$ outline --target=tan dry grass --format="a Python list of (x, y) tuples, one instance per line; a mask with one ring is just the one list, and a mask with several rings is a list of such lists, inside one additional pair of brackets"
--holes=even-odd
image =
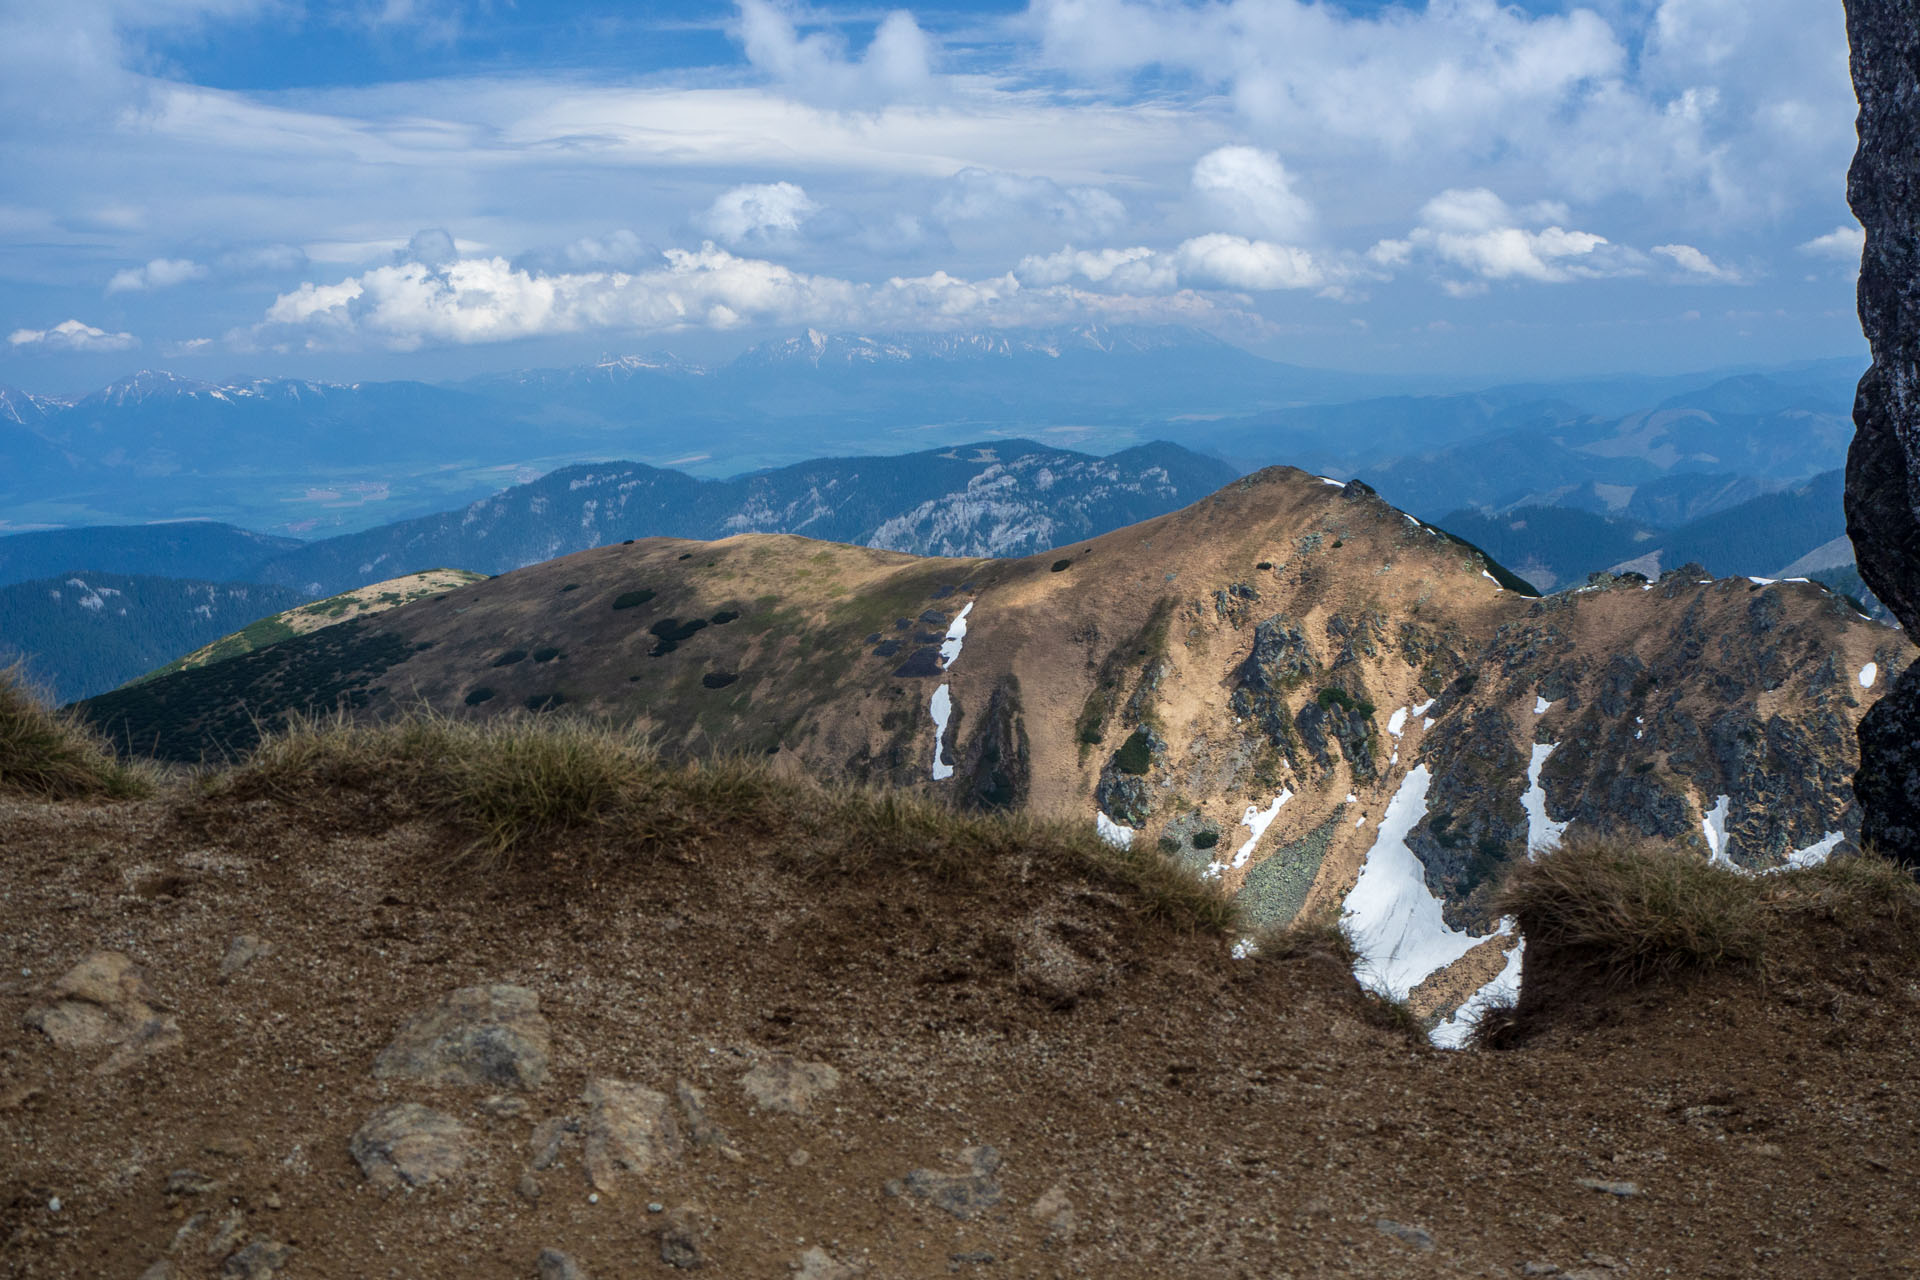
[(798, 866), (824, 874), (849, 874), (877, 864), (911, 868), (942, 878), (960, 878), (1007, 858), (1060, 863), (1118, 882), (1134, 898), (1139, 914), (1188, 929), (1225, 934), (1238, 919), (1231, 902), (1152, 849), (1115, 850), (1078, 826), (1014, 815), (967, 814), (928, 796), (776, 778), (761, 762), (734, 758), (669, 761), (637, 734), (565, 717), (501, 717), (474, 723), (424, 714), (377, 726), (339, 720), (301, 720), (265, 738), (248, 759), (206, 783), (213, 793), (268, 797), (295, 803), (331, 802), (346, 792), (375, 797), (390, 821), (416, 815), (440, 822), (464, 840), (455, 861), (481, 872), (503, 868), (561, 843), (583, 855), (695, 854), (735, 841), (769, 848)]
[(1685, 971), (1757, 963), (1764, 952), (1765, 932), (1761, 909), (1764, 885), (1756, 879), (1660, 845), (1614, 837), (1577, 838), (1514, 869), (1493, 906), (1494, 913), (1514, 916), (1527, 943), (1583, 952), (1610, 982), (1626, 985)]
[(52, 799), (68, 799), (88, 797), (128, 798), (151, 794), (154, 782), (150, 770), (120, 762), (108, 745), (73, 715), (54, 709), (48, 700), (31, 688), (19, 666), (0, 668), (0, 791)]

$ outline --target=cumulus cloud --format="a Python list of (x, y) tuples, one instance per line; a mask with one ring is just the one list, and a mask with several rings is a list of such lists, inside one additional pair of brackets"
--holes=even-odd
[(236, 345), (352, 346), (370, 342), (405, 351), (432, 344), (472, 344), (611, 329), (656, 332), (693, 328), (727, 329), (746, 324), (807, 324), (829, 327), (929, 328), (1045, 324), (1092, 318), (1259, 328), (1260, 320), (1236, 306), (1184, 290), (1158, 297), (1096, 293), (1061, 282), (1031, 288), (1015, 274), (970, 280), (941, 271), (868, 283), (800, 272), (764, 259), (737, 256), (709, 242), (697, 250), (668, 249), (660, 266), (639, 272), (539, 272), (515, 266), (503, 258), (464, 258), (437, 269), (416, 261), (379, 267), (331, 284), (309, 282), (278, 297), (255, 328), (230, 335)]
[(701, 226), (719, 240), (734, 245), (787, 241), (798, 236), (803, 223), (820, 209), (797, 184), (785, 181), (768, 184), (747, 184), (734, 187), (718, 196), (700, 219)]
[(1422, 253), (1446, 269), (1466, 273), (1466, 280), (1454, 275), (1442, 277), (1442, 286), (1458, 296), (1482, 291), (1490, 281), (1529, 280), (1550, 284), (1630, 273), (1638, 269), (1633, 256), (1597, 234), (1538, 223), (1565, 209), (1545, 205), (1516, 211), (1490, 189), (1450, 189), (1432, 198), (1422, 209), (1420, 224), (1403, 240), (1382, 240), (1369, 251), (1368, 258), (1380, 267), (1403, 266)]
[(1335, 284), (1348, 272), (1331, 268), (1308, 250), (1224, 233), (1211, 233), (1186, 240), (1168, 253), (1144, 247), (1079, 251), (1070, 246), (1051, 255), (1031, 255), (1022, 259), (1014, 274), (1023, 281), (1042, 285), (1062, 283), (1076, 278), (1110, 290), (1138, 293), (1169, 292), (1182, 286), (1260, 292), (1321, 288)]
[(795, 6), (770, 0), (737, 0), (733, 31), (751, 65), (803, 98), (853, 104), (917, 97), (926, 93), (933, 83), (934, 44), (906, 10), (895, 10), (882, 17), (863, 55), (853, 58), (839, 34), (824, 30), (803, 36), (799, 33)]
[(1714, 262), (1707, 254), (1693, 246), (1682, 244), (1653, 245), (1651, 253), (1667, 258), (1690, 277), (1717, 283), (1736, 284), (1745, 282), (1743, 276), (1736, 270)]
[(1003, 223), (1016, 217), (1041, 222), (1072, 236), (1089, 238), (1105, 236), (1126, 223), (1126, 207), (1105, 189), (1089, 186), (1065, 186), (1050, 179), (968, 166), (952, 175), (934, 207), (935, 216), (947, 223)]
[(84, 323), (76, 319), (70, 319), (45, 330), (17, 329), (8, 336), (9, 345), (16, 350), (79, 353), (123, 351), (137, 347), (140, 341), (130, 333), (123, 332), (113, 333)]
[(1244, 145), (1229, 145), (1208, 153), (1195, 164), (1191, 178), (1193, 189), (1229, 219), (1236, 229), (1285, 241), (1302, 239), (1313, 222), (1313, 207), (1293, 189), (1293, 180), (1275, 153)]
[(107, 286), (107, 293), (163, 289), (206, 277), (210, 273), (206, 266), (187, 259), (156, 258), (141, 267), (121, 270), (112, 277)]
[(1808, 255), (1857, 264), (1864, 249), (1864, 230), (1856, 225), (1839, 227), (1830, 232), (1807, 241), (1798, 246), (1799, 251)]

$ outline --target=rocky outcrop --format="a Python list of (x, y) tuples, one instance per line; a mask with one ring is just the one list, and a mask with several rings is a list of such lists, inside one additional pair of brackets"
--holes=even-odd
[[(1855, 407), (1856, 436), (1849, 453), (1845, 497), (1847, 524), (1862, 578), (1912, 636), (1920, 636), (1920, 4), (1913, 0), (1846, 0), (1853, 77), (1859, 105), (1859, 145), (1848, 179), (1848, 202), (1866, 232), (1858, 294), (1859, 313), (1874, 362), (1860, 384)], [(1920, 719), (1920, 678), (1910, 675), (1898, 682), (1860, 727), (1862, 759), (1857, 786), (1864, 812), (1863, 838), (1920, 871), (1920, 738), (1905, 730)]]

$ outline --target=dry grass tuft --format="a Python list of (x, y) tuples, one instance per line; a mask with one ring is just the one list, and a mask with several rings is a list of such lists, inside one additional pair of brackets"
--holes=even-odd
[(150, 771), (120, 762), (108, 745), (73, 715), (56, 710), (29, 686), (20, 667), (0, 668), (0, 791), (43, 798), (64, 799), (88, 797), (129, 798), (150, 794), (154, 788)]
[(1584, 955), (1612, 984), (1627, 985), (1686, 971), (1758, 963), (1764, 951), (1763, 881), (1662, 846), (1612, 837), (1578, 838), (1515, 868), (1493, 906), (1494, 913), (1514, 916), (1530, 947), (1563, 948)]
[(694, 856), (737, 843), (768, 850), (804, 874), (845, 875), (876, 867), (906, 868), (953, 882), (985, 873), (1009, 859), (1061, 865), (1099, 876), (1128, 891), (1140, 914), (1184, 928), (1224, 934), (1237, 920), (1231, 902), (1151, 849), (1113, 850), (1083, 827), (1013, 815), (970, 815), (924, 795), (782, 780), (758, 762), (739, 759), (667, 760), (633, 733), (553, 716), (460, 721), (425, 714), (387, 725), (357, 725), (342, 719), (301, 721), (266, 737), (246, 760), (207, 783), (214, 793), (266, 797), (297, 805), (338, 805), (347, 794), (372, 803), (374, 820), (387, 824), (418, 816), (440, 822), (462, 841), (455, 862), (482, 873), (510, 868), (535, 853), (576, 857)]

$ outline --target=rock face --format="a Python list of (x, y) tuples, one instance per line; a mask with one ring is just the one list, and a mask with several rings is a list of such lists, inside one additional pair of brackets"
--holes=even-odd
[(471, 1134), (451, 1116), (415, 1103), (399, 1103), (380, 1108), (350, 1139), (349, 1151), (368, 1179), (376, 1185), (417, 1187), (449, 1178), (460, 1170), (471, 1148)]
[[(1858, 290), (1859, 316), (1875, 360), (1859, 386), (1855, 410), (1856, 435), (1848, 459), (1845, 500), (1848, 526), (1862, 577), (1912, 636), (1920, 636), (1920, 242), (1920, 4), (1912, 0), (1845, 0), (1857, 100), (1859, 145), (1848, 179), (1848, 202), (1867, 233)], [(1860, 727), (1862, 758), (1857, 786), (1863, 810), (1863, 838), (1920, 871), (1920, 740), (1909, 729), (1920, 717), (1920, 677), (1910, 673), (1896, 684)]]

